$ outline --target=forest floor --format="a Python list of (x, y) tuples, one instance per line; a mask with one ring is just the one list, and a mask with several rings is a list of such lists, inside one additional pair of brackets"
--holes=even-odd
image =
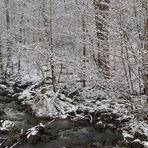
[[(40, 118), (69, 119), (73, 121), (80, 121), (84, 120), (100, 131), (104, 131), (108, 129), (113, 132), (117, 133), (121, 135), (120, 139), (115, 143), (121, 147), (134, 147), (132, 148), (148, 147), (148, 108), (146, 102), (146, 96), (133, 96), (125, 94), (116, 94), (108, 90), (103, 89), (99, 86), (88, 87), (81, 89), (82, 88), (73, 89), (75, 90), (59, 89), (55, 94), (48, 85), (38, 81), (39, 82), (32, 83), (16, 84), (18, 83), (4, 84), (0, 84), (0, 91), (1, 95), (6, 96), (5, 102), (10, 102), (15, 100), (22, 105), (27, 107), (28, 112), (34, 116)], [(0, 101), (3, 102), (2, 98)]]

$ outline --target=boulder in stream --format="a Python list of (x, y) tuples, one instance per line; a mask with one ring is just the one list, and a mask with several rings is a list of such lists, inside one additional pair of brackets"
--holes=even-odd
[(139, 139), (134, 140), (131, 144), (131, 148), (143, 148), (143, 145)]
[(6, 134), (10, 132), (8, 131), (13, 131), (15, 126), (14, 122), (7, 120), (1, 120), (0, 134)]
[(33, 131), (27, 135), (27, 142), (31, 144), (33, 144), (37, 143), (40, 138), (40, 133), (37, 131)]

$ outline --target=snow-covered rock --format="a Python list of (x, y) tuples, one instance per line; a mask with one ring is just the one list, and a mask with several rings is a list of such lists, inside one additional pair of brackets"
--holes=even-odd
[(135, 137), (133, 135), (129, 134), (125, 131), (124, 130), (122, 134), (125, 140), (129, 138), (132, 139)]
[(148, 141), (143, 141), (142, 143), (144, 147), (144, 148), (148, 148)]
[(28, 99), (28, 101), (31, 97), (31, 94), (29, 89), (25, 89), (27, 90), (24, 90), (22, 94), (20, 95), (18, 99), (23, 100), (24, 99)]
[(2, 128), (9, 129), (13, 128), (15, 126), (14, 122), (13, 122), (9, 120), (5, 120), (4, 122), (3, 120), (2, 127)]
[(131, 143), (131, 147), (135, 148), (139, 148), (143, 147), (143, 146), (142, 142), (138, 139), (136, 139)]
[(30, 130), (27, 136), (27, 142), (32, 144), (36, 143), (39, 139), (40, 138), (40, 134), (39, 131), (38, 131), (34, 128), (32, 128), (31, 131)]
[[(67, 97), (59, 91), (55, 92), (57, 93), (54, 92), (49, 88), (45, 86), (38, 89), (34, 89), (34, 86), (30, 86), (32, 87), (26, 89), (19, 98), (20, 99), (24, 100), (24, 103), (29, 104), (31, 107), (35, 115), (39, 117), (54, 117), (67, 118), (70, 112), (71, 113), (78, 118), (83, 118), (87, 117), (92, 119), (95, 118), (91, 115), (95, 115), (96, 120), (97, 122), (102, 121), (107, 125), (113, 124), (113, 129), (116, 129), (121, 128), (120, 130), (124, 131), (123, 135), (125, 139), (133, 139), (137, 138), (143, 141), (147, 141), (148, 133), (148, 125), (144, 120), (143, 118), (146, 112), (147, 112), (147, 108), (143, 106), (143, 103), (136, 103), (134, 102), (139, 102), (139, 100), (144, 100), (144, 97), (139, 98), (137, 97), (129, 97), (132, 99), (127, 99), (124, 97), (120, 98), (115, 95), (111, 96), (107, 94), (111, 94), (110, 93), (103, 90), (99, 90), (99, 88), (97, 87), (89, 87), (84, 88), (84, 90), (79, 91), (79, 99), (72, 99)], [(134, 136), (137, 132), (141, 134), (143, 138), (138, 138), (141, 136)]]
[(7, 86), (2, 84), (0, 84), (0, 89), (4, 90), (5, 88), (6, 90)]
[(9, 120), (2, 120), (1, 119), (0, 124), (1, 122), (0, 133), (7, 133), (13, 129), (14, 129), (15, 125), (14, 122), (13, 122)]
[(35, 116), (40, 117), (56, 117), (67, 118), (69, 112), (74, 112), (77, 110), (77, 106), (72, 105), (73, 100), (67, 97), (63, 94), (61, 94), (58, 90), (56, 93), (53, 91), (47, 88), (45, 89), (44, 87), (44, 92), (42, 88), (39, 90), (36, 89), (36, 90), (29, 88), (25, 89), (19, 98), (20, 99), (24, 101), (22, 102), (28, 104), (31, 106), (33, 113), (34, 111)]

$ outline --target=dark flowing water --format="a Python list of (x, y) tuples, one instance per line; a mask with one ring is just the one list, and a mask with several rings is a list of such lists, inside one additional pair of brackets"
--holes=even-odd
[[(41, 137), (38, 143), (34, 144), (30, 144), (24, 143), (20, 145), (17, 146), (17, 148), (106, 148), (104, 147), (109, 148), (117, 147), (115, 142), (118, 138), (117, 134), (114, 133), (107, 129), (104, 131), (99, 131), (96, 129), (91, 125), (87, 123), (78, 122), (74, 122), (68, 119), (64, 120), (57, 120), (50, 124), (47, 128), (45, 132)], [(27, 129), (32, 127), (40, 123), (40, 122), (45, 123), (49, 121), (45, 120), (40, 120), (26, 113), (26, 108), (19, 105), (14, 102), (10, 102), (12, 103), (0, 103), (0, 111), (4, 111), (3, 115), (1, 112), (0, 116), (0, 120), (10, 120), (14, 122), (18, 131), (22, 129)], [(7, 134), (4, 135), (0, 133), (0, 137), (6, 137), (11, 135)], [(13, 134), (16, 135), (15, 131)]]

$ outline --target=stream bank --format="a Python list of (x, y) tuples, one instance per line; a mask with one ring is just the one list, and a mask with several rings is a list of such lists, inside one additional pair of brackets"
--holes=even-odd
[[(86, 120), (77, 121), (73, 121), (69, 119), (62, 120), (58, 119), (56, 119), (56, 120), (46, 127), (46, 128), (39, 136), (36, 140), (31, 140), (29, 139), (14, 147), (19, 148), (64, 148), (62, 147), (69, 148), (87, 148), (119, 147), (117, 146), (116, 146), (119, 139), (121, 140), (121, 135), (118, 134), (108, 129), (103, 130), (99, 130), (96, 128)], [(1, 148), (8, 146), (9, 147), (10, 146), (18, 140), (14, 139), (20, 134), (21, 130), (21, 129), (26, 130), (39, 124), (40, 123), (44, 124), (48, 122), (48, 120), (46, 119), (41, 119), (34, 117), (30, 115), (26, 112), (26, 107), (18, 104), (15, 100), (11, 102), (7, 103), (6, 102), (0, 103), (1, 110), (0, 119), (4, 121), (7, 120), (14, 122), (15, 126), (15, 127), (8, 132), (0, 132), (0, 138), (1, 136), (0, 142), (2, 142), (2, 139), (12, 139), (8, 142), (7, 142), (3, 145), (1, 145)], [(1, 99), (4, 96), (0, 96)]]
[[(2, 148), (17, 142), (18, 137), (20, 137), (21, 129), (25, 131), (41, 123), (44, 125), (50, 121), (50, 117), (56, 118), (57, 115), (66, 120), (61, 120), (58, 118), (49, 126), (46, 128), (36, 136), (28, 140), (28, 139), (21, 141), (21, 145), (16, 145), (19, 147), (26, 147), (30, 148), (37, 147), (42, 148), (42, 144), (46, 148), (46, 147), (57, 148), (65, 147), (70, 148), (84, 148), (91, 147), (95, 148), (112, 147), (120, 147), (141, 148), (146, 147), (148, 139), (147, 132), (147, 119), (142, 120), (145, 115), (146, 111), (144, 112), (142, 105), (138, 104), (139, 110), (133, 108), (137, 108), (136, 104), (132, 103), (132, 98), (128, 99), (128, 97), (124, 98), (111, 98), (106, 95), (106, 92), (100, 90), (96, 87), (90, 88), (83, 90), (78, 91), (80, 92), (75, 91), (71, 93), (71, 97), (67, 96), (60, 92), (55, 93), (50, 90), (46, 85), (40, 86), (40, 83), (36, 83), (20, 89), (17, 85), (17, 94), (16, 91), (16, 87), (6, 88), (8, 87), (3, 87), (3, 92), (7, 92), (7, 95), (3, 94), (0, 98), (1, 105), (0, 108), (0, 119), (4, 121), (7, 120), (14, 122), (15, 126), (8, 132), (0, 134), (0, 142), (3, 142), (4, 138), (9, 139)], [(47, 117), (47, 119), (39, 118), (42, 117)], [(68, 125), (68, 129), (64, 127)]]

